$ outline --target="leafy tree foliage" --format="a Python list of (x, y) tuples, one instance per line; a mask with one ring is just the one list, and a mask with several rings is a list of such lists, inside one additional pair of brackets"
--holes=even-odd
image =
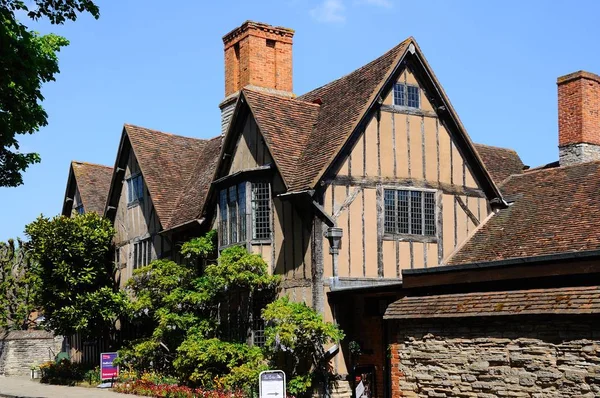
[(57, 54), (61, 48), (69, 44), (65, 38), (52, 34), (40, 35), (30, 30), (16, 18), (15, 12), (24, 12), (32, 19), (47, 18), (53, 24), (61, 24), (68, 20), (75, 20), (80, 12), (88, 12), (97, 19), (99, 16), (99, 8), (90, 0), (36, 0), (32, 1), (14, 0), (0, 0), (0, 75), (0, 186), (17, 186), (22, 184), (22, 172), (30, 165), (41, 161), (37, 153), (20, 153), (17, 135), (32, 134), (47, 124), (47, 115), (42, 106), (43, 96), (40, 90), (43, 84), (55, 80), (55, 76), (59, 71)]
[(232, 247), (223, 251), (218, 261), (210, 260), (216, 253), (216, 232), (212, 231), (203, 237), (191, 240), (182, 246), (181, 252), (187, 260), (197, 264), (202, 263), (202, 267), (192, 267), (165, 260), (153, 261), (150, 265), (136, 270), (128, 283), (132, 298), (130, 306), (133, 317), (132, 322), (147, 334), (120, 351), (120, 362), (138, 371), (157, 371), (178, 376), (186, 384), (208, 387), (224, 386), (228, 388), (246, 388), (249, 381), (254, 383), (259, 371), (267, 367), (260, 348), (248, 346), (245, 341), (227, 341), (228, 328), (240, 328), (239, 324), (228, 324), (226, 317), (227, 309), (225, 305), (233, 291), (244, 297), (244, 303), (249, 304), (256, 295), (267, 294), (273, 296), (280, 278), (268, 275), (267, 266), (260, 256), (248, 253), (243, 247)]
[(50, 219), (41, 216), (26, 227), (25, 232), (30, 237), (29, 247), (33, 260), (38, 263), (37, 275), (41, 280), (39, 298), (43, 306), (46, 327), (58, 333), (67, 335), (80, 332), (87, 336), (105, 336), (114, 329), (116, 320), (125, 311), (128, 300), (125, 292), (119, 291), (115, 281), (115, 266), (111, 260), (112, 248), (112, 239), (115, 232), (110, 221), (94, 213), (88, 213), (70, 218), (60, 216)]
[(26, 329), (35, 326), (34, 320), (31, 316), (36, 309), (36, 297), (39, 287), (39, 279), (34, 271), (35, 263), (31, 261), (30, 257), (26, 249), (21, 241), (8, 240), (8, 242), (0, 242), (0, 329), (7, 329), (11, 330)]
[(272, 356), (280, 355), (284, 358), (285, 370), (289, 378), (288, 391), (294, 395), (301, 395), (309, 390), (313, 386), (315, 381), (327, 382), (330, 375), (329, 363), (324, 356), (324, 345), (338, 342), (344, 338), (344, 333), (335, 325), (324, 321), (321, 315), (302, 302), (292, 302), (285, 296), (270, 304), (263, 310), (263, 317), (269, 326), (265, 329), (266, 347)]
[[(119, 352), (119, 363), (138, 372), (157, 371), (174, 376), (185, 384), (207, 388), (248, 389), (256, 388), (259, 372), (286, 363), (289, 380), (289, 391), (295, 394), (305, 393), (329, 370), (322, 346), (343, 339), (343, 333), (334, 325), (323, 321), (321, 316), (303, 303), (293, 303), (286, 297), (275, 301), (280, 279), (269, 274), (267, 266), (261, 256), (248, 253), (245, 248), (234, 246), (222, 251), (218, 261), (211, 260), (216, 250), (216, 233), (211, 232), (203, 237), (183, 244), (181, 251), (185, 259), (195, 264), (203, 263), (202, 267), (192, 267), (165, 260), (158, 260), (136, 271), (128, 283), (130, 289), (132, 322), (147, 334)], [(269, 324), (265, 331), (267, 339), (266, 348), (248, 345), (249, 320), (257, 315), (251, 313), (254, 301), (271, 303), (264, 309), (262, 316)]]
[(259, 373), (269, 368), (262, 351), (259, 347), (249, 345), (245, 343), (240, 343), (224, 341), (217, 338), (204, 338), (201, 333), (190, 333), (177, 350), (177, 356), (174, 365), (180, 378), (189, 384), (207, 387), (223, 387), (228, 390), (251, 388), (257, 382)]

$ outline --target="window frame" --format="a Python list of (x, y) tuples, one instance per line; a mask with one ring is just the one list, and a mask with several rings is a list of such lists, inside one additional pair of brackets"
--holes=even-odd
[[(400, 186), (385, 185), (381, 187), (382, 192), (381, 197), (382, 220), (383, 240), (406, 241), (417, 241), (431, 243), (437, 243), (440, 232), (438, 224), (438, 220), (440, 216), (439, 207), (440, 199), (438, 190), (434, 189)], [(386, 231), (386, 206), (385, 202), (386, 196), (386, 191), (404, 191), (408, 192), (408, 200), (409, 206), (407, 224), (409, 233), (400, 232), (399, 222), (400, 216), (397, 203), (396, 204), (395, 216), (396, 232), (390, 232)], [(410, 205), (412, 196), (410, 192), (421, 192), (420, 216), (421, 220), (420, 227), (422, 233), (412, 233), (412, 214)], [(426, 195), (423, 193), (431, 193), (433, 198), (433, 235), (426, 234), (427, 225), (426, 220), (427, 216), (425, 211), (426, 205)], [(399, 195), (396, 193), (396, 201)]]
[[(153, 245), (152, 244), (152, 238), (150, 237), (133, 241), (131, 250), (133, 255), (132, 268), (134, 270), (141, 268), (148, 265), (153, 261), (152, 252)], [(138, 262), (139, 259), (142, 262)]]
[[(397, 82), (393, 84), (392, 93), (392, 98), (393, 106), (400, 108), (413, 109), (421, 109), (422, 102), (421, 99), (421, 91), (422, 91), (420, 86), (415, 84), (401, 82)], [(417, 102), (416, 106), (409, 105), (410, 103), (409, 87), (417, 90)], [(404, 88), (403, 91), (403, 104), (396, 104), (396, 88), (400, 86)]]
[[(219, 191), (218, 210), (219, 250), (232, 246), (239, 245), (271, 244), (273, 236), (273, 217), (272, 194), (272, 185), (270, 181), (262, 179), (253, 179), (239, 182), (221, 187)], [(268, 202), (268, 238), (256, 237), (255, 224), (255, 210), (254, 205), (257, 201), (253, 199), (253, 189), (256, 184), (266, 184), (268, 191), (267, 204)], [(236, 243), (231, 241), (231, 220), (230, 199), (229, 192), (232, 187), (236, 187), (236, 192), (240, 191), (240, 186), (244, 186), (244, 193), (243, 197), (238, 195), (236, 205), (236, 215), (237, 239)], [(226, 197), (227, 201), (223, 202), (222, 194), (227, 191)], [(225, 202), (227, 209), (223, 213), (222, 206)], [(244, 210), (239, 205), (243, 203)], [(225, 242), (223, 237), (228, 237)], [(226, 227), (222, 224), (226, 222)]]
[[(141, 172), (136, 173), (132, 174), (128, 177), (125, 180), (127, 188), (127, 207), (133, 207), (143, 202), (145, 190), (145, 185), (143, 176)], [(140, 184), (137, 189), (139, 191), (135, 191), (135, 183), (136, 179), (140, 181)], [(132, 196), (134, 192), (135, 192), (136, 196), (134, 199)]]

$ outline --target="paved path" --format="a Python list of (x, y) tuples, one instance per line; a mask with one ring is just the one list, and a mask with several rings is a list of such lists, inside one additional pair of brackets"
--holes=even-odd
[(33, 380), (23, 377), (6, 377), (0, 376), (0, 397), (3, 398), (72, 398), (76, 397), (87, 398), (109, 398), (126, 397), (126, 395), (117, 393), (104, 389), (77, 387), (59, 386), (40, 384), (38, 380)]

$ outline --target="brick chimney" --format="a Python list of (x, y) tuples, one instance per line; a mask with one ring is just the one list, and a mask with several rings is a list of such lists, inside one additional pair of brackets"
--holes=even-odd
[(558, 92), (559, 148), (559, 162), (561, 166), (591, 161), (600, 160), (600, 76), (584, 71), (580, 71), (557, 78)]
[(277, 27), (262, 23), (250, 21), (246, 21), (239, 27), (231, 31), (223, 37), (225, 60), (225, 99), (220, 105), (222, 116), (222, 133), (226, 132), (231, 117), (233, 112), (239, 91), (246, 86), (250, 85), (285, 93), (291, 94), (293, 89), (292, 84), (292, 40), (294, 33), (292, 29)]

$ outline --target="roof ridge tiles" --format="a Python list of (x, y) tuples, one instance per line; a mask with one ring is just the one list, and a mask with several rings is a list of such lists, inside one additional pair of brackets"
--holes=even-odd
[(510, 151), (517, 153), (518, 153), (515, 149), (501, 146), (478, 143), (474, 142), (474, 145), (479, 146), (481, 146), (496, 149), (500, 149)]
[(320, 107), (320, 105), (316, 103), (309, 101), (299, 99), (299, 97), (294, 97), (283, 95), (278, 94), (271, 91), (263, 90), (255, 86), (246, 86), (241, 90), (245, 92), (248, 91), (262, 95), (273, 97), (278, 99), (291, 101), (300, 103), (304, 105), (311, 105), (316, 107)]
[(74, 164), (86, 165), (93, 166), (103, 167), (109, 169), (113, 169), (113, 167), (97, 163), (88, 162), (82, 161), (72, 160), (71, 163)]
[(205, 142), (217, 137), (209, 138), (204, 138), (192, 137), (179, 134), (172, 133), (141, 126), (136, 125), (128, 123), (124, 123), (124, 127), (129, 127), (137, 129), (141, 129), (145, 130), (149, 132), (161, 134), (176, 137), (193, 140)]
[(318, 90), (323, 89), (340, 81), (341, 80), (346, 78), (351, 75), (371, 66), (379, 60), (395, 50), (400, 47), (411, 41), (415, 41), (414, 36), (410, 36), (398, 44), (394, 46), (381, 55), (367, 63), (340, 77), (320, 86), (313, 89), (297, 97), (299, 99), (306, 102), (311, 102), (302, 98)]
[[(526, 173), (518, 174), (514, 174), (508, 177), (524, 177), (537, 174), (541, 172), (558, 172), (574, 168), (589, 166), (595, 164), (600, 165), (600, 160), (594, 160), (594, 161), (572, 164), (557, 167), (543, 168), (537, 168), (529, 169)], [(509, 179), (507, 178), (504, 182), (505, 182)]]

